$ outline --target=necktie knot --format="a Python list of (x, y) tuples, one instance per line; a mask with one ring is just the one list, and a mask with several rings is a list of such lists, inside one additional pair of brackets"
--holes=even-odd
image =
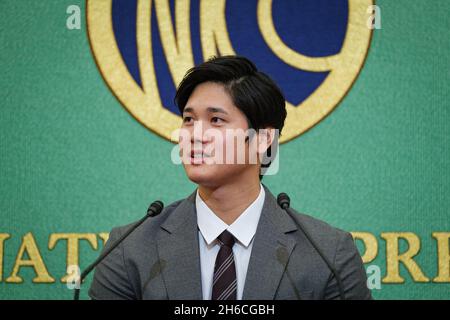
[(234, 237), (231, 233), (226, 230), (225, 230), (217, 238), (221, 245), (222, 246), (226, 246), (232, 248), (235, 242), (235, 238)]

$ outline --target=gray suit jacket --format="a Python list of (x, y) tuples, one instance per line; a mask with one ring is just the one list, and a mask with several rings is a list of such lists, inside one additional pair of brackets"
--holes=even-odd
[[(161, 214), (148, 220), (138, 228), (115, 249), (97, 266), (89, 294), (92, 299), (179, 299), (202, 300), (202, 293), (199, 242), (194, 192), (186, 199), (177, 201), (165, 208)], [(243, 292), (243, 300), (302, 299), (339, 299), (339, 290), (335, 279), (329, 269), (287, 213), (279, 207), (274, 197), (264, 185), (266, 193), (265, 201), (255, 236)], [(350, 234), (332, 227), (325, 223), (306, 215), (297, 213), (296, 217), (308, 231), (340, 274), (347, 299), (371, 299), (371, 294), (366, 285), (366, 275), (361, 258)], [(112, 229), (106, 248), (115, 241), (129, 226)]]

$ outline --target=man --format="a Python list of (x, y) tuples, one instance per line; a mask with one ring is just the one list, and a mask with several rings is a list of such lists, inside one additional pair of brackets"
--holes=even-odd
[[(189, 70), (177, 90), (176, 102), (183, 116), (183, 122), (180, 134), (180, 153), (188, 179), (199, 185), (198, 189), (187, 198), (171, 204), (159, 215), (146, 221), (127, 238), (97, 267), (89, 294), (94, 299), (211, 299), (215, 300), (254, 299), (340, 299), (342, 292), (346, 299), (371, 299), (371, 294), (366, 285), (366, 276), (360, 256), (350, 234), (332, 227), (311, 217), (297, 213), (292, 217), (282, 210), (269, 190), (261, 184), (261, 174), (264, 156), (276, 149), (277, 136), (282, 130), (286, 116), (285, 100), (280, 90), (268, 76), (258, 71), (254, 64), (244, 57), (226, 56), (211, 59)], [(124, 233), (128, 226), (112, 229), (107, 247)], [(307, 237), (306, 231), (319, 248), (315, 248)], [(324, 255), (332, 266), (328, 266), (318, 250)], [(337, 278), (330, 269), (335, 269)]]

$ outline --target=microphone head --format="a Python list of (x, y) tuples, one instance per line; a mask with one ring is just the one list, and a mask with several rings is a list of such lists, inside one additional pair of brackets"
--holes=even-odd
[(280, 193), (277, 197), (277, 201), (279, 205), (282, 209), (285, 209), (290, 207), (290, 200), (289, 196), (285, 193)]
[(164, 205), (161, 201), (157, 200), (158, 201), (154, 201), (149, 207), (147, 211), (147, 215), (151, 217), (154, 217), (160, 214), (162, 211), (164, 207)]

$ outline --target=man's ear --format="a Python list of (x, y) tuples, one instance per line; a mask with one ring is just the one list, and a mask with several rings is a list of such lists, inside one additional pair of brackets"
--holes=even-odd
[(257, 132), (257, 153), (260, 154), (264, 154), (267, 150), (272, 144), (275, 138), (276, 131), (277, 130), (271, 127), (265, 127), (267, 128), (259, 129)]

